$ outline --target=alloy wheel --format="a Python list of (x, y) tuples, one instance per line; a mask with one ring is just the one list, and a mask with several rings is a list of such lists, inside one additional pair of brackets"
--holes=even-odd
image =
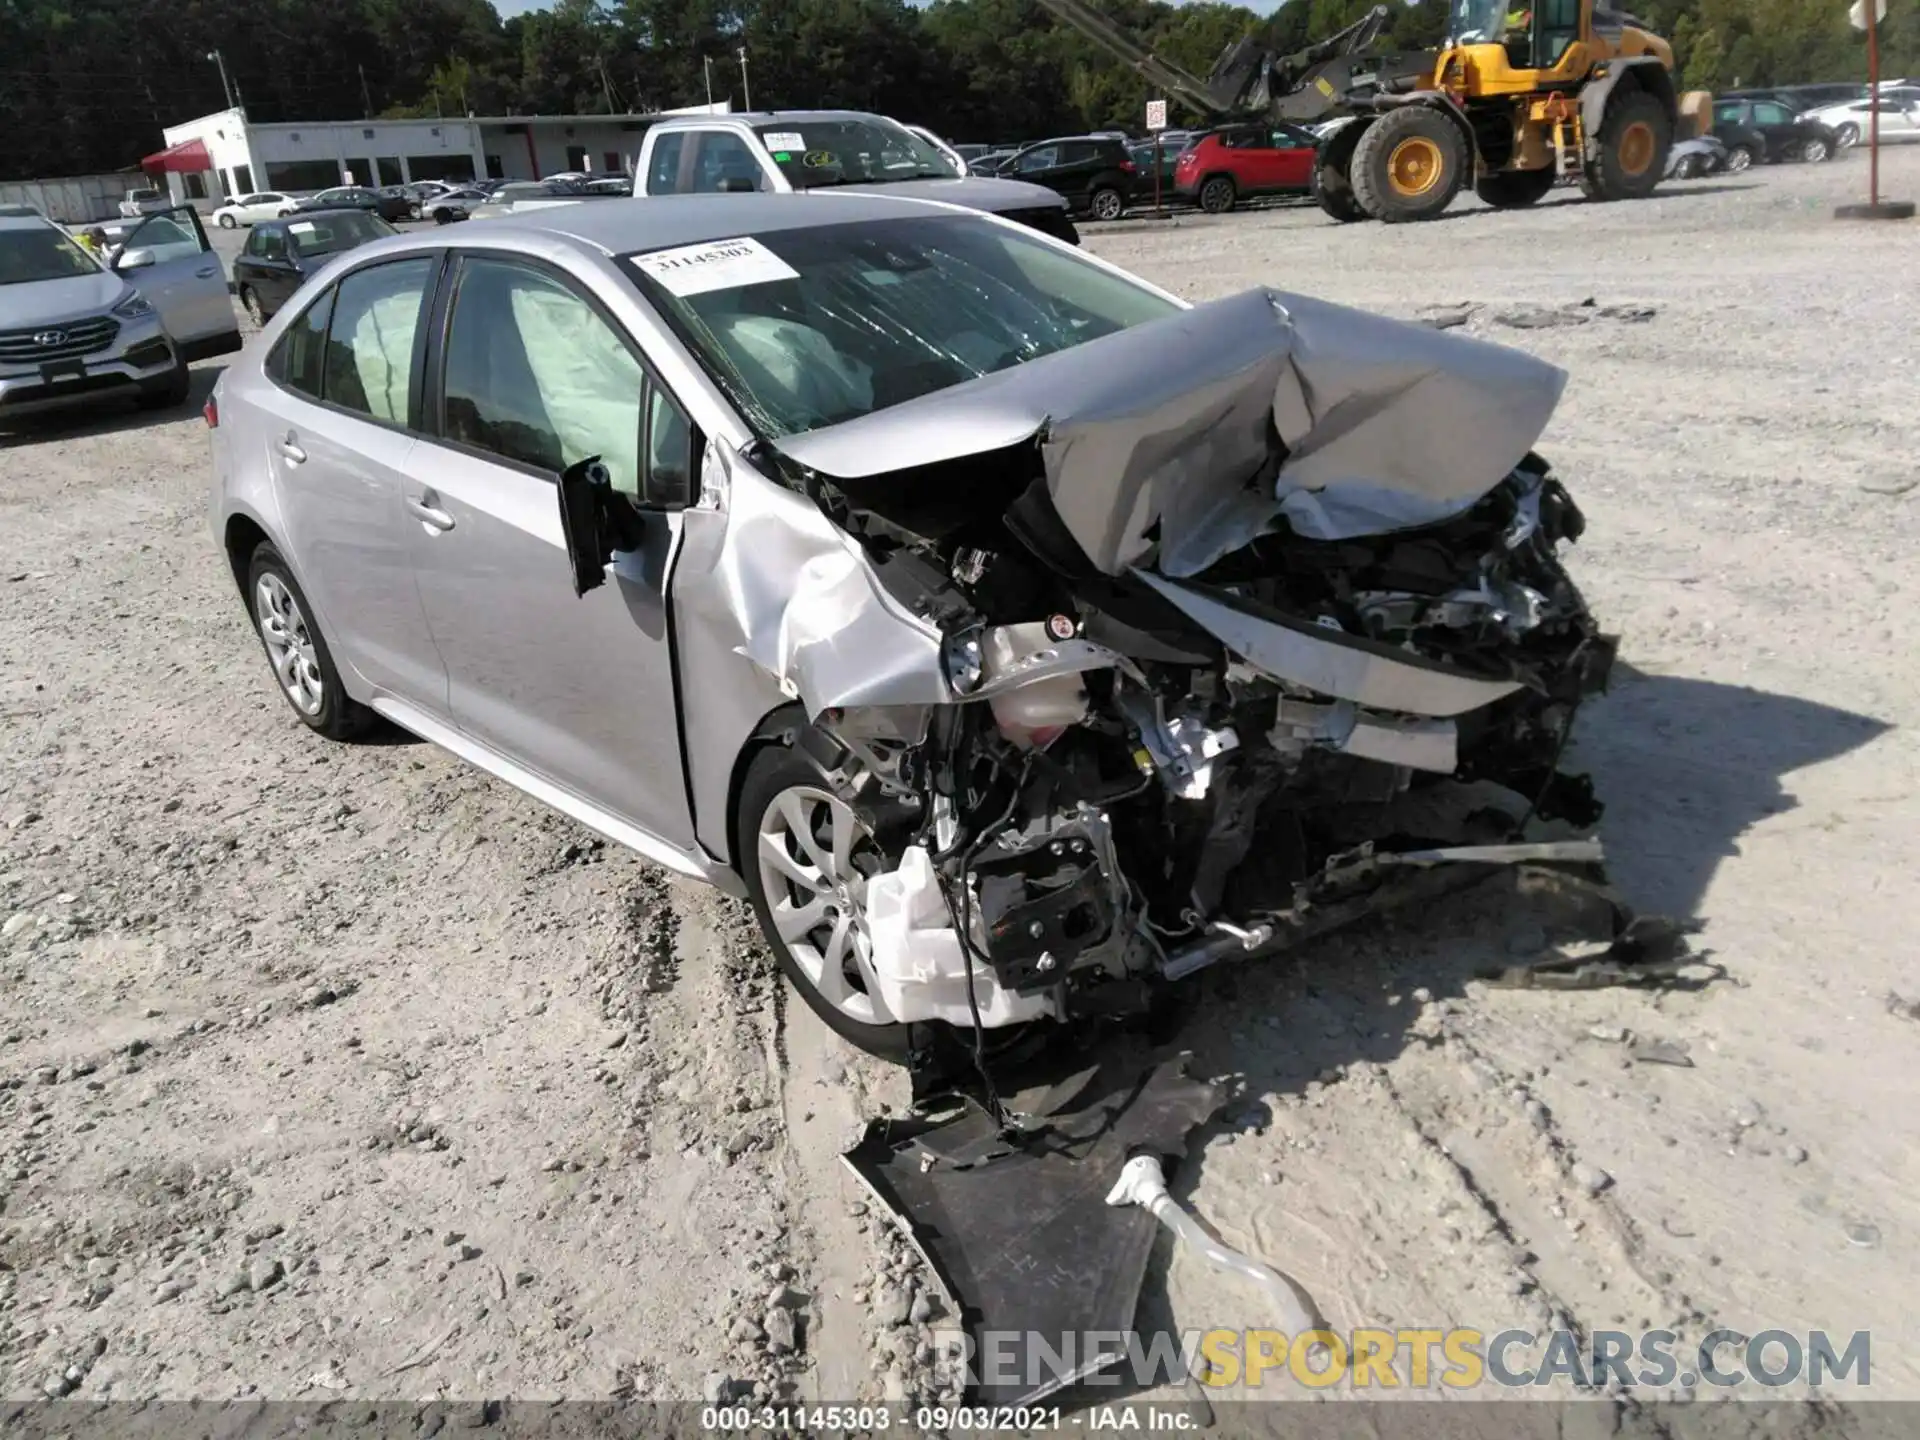
[(863, 1024), (893, 1024), (894, 1017), (880, 998), (874, 976), (866, 910), (867, 871), (861, 869), (862, 860), (877, 868), (879, 858), (851, 809), (840, 799), (815, 786), (799, 785), (778, 792), (760, 820), (756, 848), (761, 885), (773, 927), (795, 963), (821, 998), (850, 1019)]
[(1094, 217), (1104, 221), (1110, 221), (1119, 218), (1124, 208), (1124, 201), (1117, 191), (1106, 189), (1095, 192), (1092, 201)]
[(279, 575), (269, 572), (260, 575), (255, 591), (256, 619), (275, 674), (292, 704), (305, 716), (318, 716), (325, 700), (324, 680), (311, 630), (290, 588)]
[(1752, 155), (1745, 147), (1737, 147), (1730, 152), (1725, 168), (1731, 173), (1737, 173), (1742, 172), (1749, 168), (1752, 162)]

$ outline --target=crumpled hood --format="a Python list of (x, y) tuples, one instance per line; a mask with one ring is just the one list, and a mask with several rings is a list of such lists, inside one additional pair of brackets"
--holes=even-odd
[(1068, 531), (1097, 568), (1111, 575), (1145, 563), (1174, 578), (1193, 575), (1249, 542), (1283, 516), (1301, 536), (1332, 540), (1430, 525), (1469, 508), (1503, 479), (1537, 443), (1564, 389), (1566, 373), (1519, 351), (1264, 287), (1207, 304), (832, 427), (775, 441), (783, 456), (831, 479), (862, 480), (1031, 442), (1040, 447), (1050, 499)]
[(78, 319), (101, 313), (124, 298), (132, 288), (118, 275), (103, 271), (98, 273), (52, 280), (0, 286), (0, 329), (13, 329)]
[(907, 180), (877, 184), (820, 187), (804, 193), (827, 195), (849, 191), (884, 194), (953, 204), (991, 213), (1002, 213), (1051, 207), (1064, 208), (1064, 201), (1058, 193), (1046, 187), (1027, 182), (985, 177), (957, 177), (946, 179)]

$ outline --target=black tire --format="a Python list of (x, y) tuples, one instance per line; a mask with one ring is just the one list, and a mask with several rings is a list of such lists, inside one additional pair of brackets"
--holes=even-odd
[(1370, 125), (1355, 146), (1349, 176), (1354, 195), (1366, 213), (1390, 224), (1432, 219), (1448, 208), (1465, 180), (1469, 158), (1467, 140), (1452, 119), (1433, 104), (1411, 104), (1390, 112)]
[(1365, 122), (1351, 122), (1333, 133), (1319, 148), (1310, 182), (1310, 193), (1323, 212), (1339, 223), (1355, 223), (1371, 218), (1353, 193), (1350, 172), (1354, 150), (1366, 127)]
[(1860, 142), (1860, 132), (1857, 126), (1850, 122), (1840, 126), (1836, 133), (1835, 142), (1841, 149), (1852, 148)]
[(1496, 208), (1522, 208), (1533, 205), (1550, 193), (1557, 177), (1553, 169), (1549, 167), (1536, 170), (1502, 172), (1483, 176), (1475, 184), (1476, 193), (1482, 201)]
[(823, 783), (816, 768), (788, 745), (777, 743), (763, 745), (751, 758), (741, 785), (736, 829), (741, 853), (737, 862), (762, 934), (793, 990), (831, 1030), (861, 1050), (896, 1062), (905, 1060), (910, 1046), (910, 1025), (864, 1023), (843, 1012), (818, 991), (777, 931), (757, 858), (761, 826), (780, 794), (796, 786), (822, 787)]
[(1742, 173), (1758, 162), (1761, 158), (1751, 146), (1737, 145), (1730, 148), (1725, 167), (1726, 173)]
[(1609, 201), (1644, 198), (1652, 193), (1664, 175), (1667, 156), (1672, 144), (1673, 120), (1662, 101), (1644, 90), (1636, 89), (1613, 95), (1599, 133), (1600, 156), (1584, 173), (1581, 184), (1589, 199)]
[(1126, 199), (1120, 190), (1111, 186), (1101, 186), (1092, 191), (1089, 197), (1089, 212), (1092, 218), (1103, 221), (1118, 220), (1125, 211)]
[(238, 223), (233, 215), (223, 213), (218, 218), (218, 224), (222, 228), (231, 230), (237, 228)]
[(1215, 175), (1207, 178), (1201, 185), (1198, 196), (1200, 208), (1207, 214), (1221, 214), (1233, 211), (1238, 201), (1236, 182), (1228, 175)]
[(257, 294), (250, 286), (240, 286), (239, 298), (252, 323), (257, 327), (263, 327), (271, 318), (266, 312)]
[(1822, 163), (1832, 158), (1835, 148), (1824, 139), (1816, 137), (1800, 143), (1799, 158), (1805, 163)]
[(299, 609), (313, 651), (314, 667), (318, 674), (321, 696), (318, 709), (310, 714), (296, 705), (275, 671), (274, 682), (297, 716), (312, 730), (335, 741), (349, 741), (368, 731), (377, 718), (375, 713), (348, 695), (310, 605), (288, 566), (271, 542), (264, 541), (255, 548), (248, 567), (246, 604), (272, 669), (274, 655), (260, 617), (258, 598), (263, 579), (272, 575), (290, 592)]
[(142, 409), (155, 410), (175, 408), (185, 403), (189, 396), (191, 383), (188, 367), (184, 361), (178, 361), (163, 384), (144, 390), (139, 397), (138, 403)]
[(452, 220), (452, 212), (445, 207), (439, 207), (432, 212), (432, 217), (436, 224), (444, 226)]

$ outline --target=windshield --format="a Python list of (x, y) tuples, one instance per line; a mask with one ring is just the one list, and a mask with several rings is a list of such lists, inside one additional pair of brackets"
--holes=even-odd
[(1512, 0), (1454, 0), (1450, 26), (1451, 44), (1484, 43), (1499, 43), (1504, 37), (1508, 12), (1512, 8), (1521, 8)]
[(942, 216), (842, 224), (720, 241), (627, 257), (645, 292), (755, 429), (768, 438), (796, 434), (860, 417), (1159, 318), (1180, 308), (1142, 285), (1016, 228), (978, 217)]
[(400, 233), (395, 228), (373, 214), (356, 212), (293, 222), (288, 229), (298, 251), (304, 257), (335, 254), (374, 240)]
[(83, 249), (65, 234), (53, 227), (34, 227), (0, 230), (0, 284), (16, 284), (72, 278), (98, 273), (101, 268)]
[(874, 184), (908, 180), (954, 178), (964, 173), (935, 147), (898, 124), (876, 117), (823, 120), (784, 118), (755, 127), (758, 135), (790, 184), (797, 189), (846, 184)]

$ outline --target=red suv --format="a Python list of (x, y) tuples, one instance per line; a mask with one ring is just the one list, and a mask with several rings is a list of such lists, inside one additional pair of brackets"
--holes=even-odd
[(1265, 124), (1226, 127), (1204, 135), (1178, 157), (1174, 171), (1175, 191), (1209, 213), (1225, 213), (1240, 201), (1262, 195), (1310, 193), (1317, 141), (1311, 131), (1282, 122)]

